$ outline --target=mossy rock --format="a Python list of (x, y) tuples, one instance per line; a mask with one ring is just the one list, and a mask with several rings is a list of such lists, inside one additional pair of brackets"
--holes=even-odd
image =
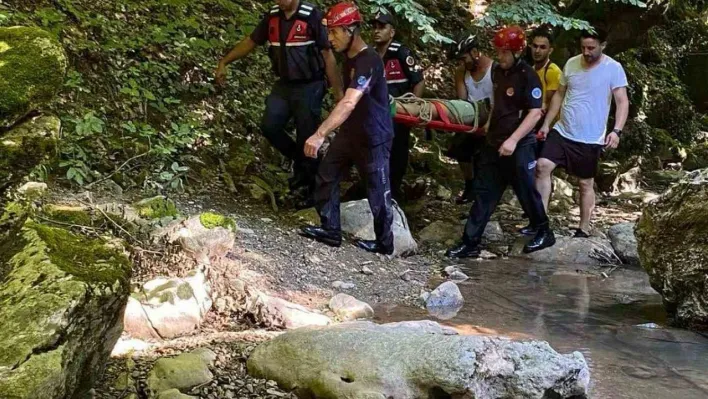
[(30, 112), (41, 108), (51, 101), (62, 86), (67, 66), (67, 59), (62, 47), (50, 33), (34, 27), (9, 27), (0, 29), (0, 94), (0, 126), (5, 127), (11, 126)]
[(222, 227), (232, 231), (236, 229), (237, 225), (235, 221), (231, 218), (219, 214), (208, 212), (200, 214), (200, 221), (203, 226), (208, 229), (212, 229), (218, 227)]
[(693, 147), (687, 151), (687, 157), (683, 165), (684, 169), (691, 171), (704, 168), (708, 168), (708, 143), (703, 143)]
[(708, 330), (708, 254), (708, 168), (692, 172), (681, 181), (675, 184), (657, 200), (645, 206), (635, 231), (638, 243), (638, 251), (642, 267), (647, 271), (652, 287), (661, 294), (668, 314), (678, 326), (704, 330)]
[(149, 219), (161, 219), (167, 217), (177, 217), (179, 213), (174, 202), (171, 200), (163, 196), (158, 196), (138, 201), (134, 206), (141, 217)]
[(50, 158), (56, 153), (56, 145), (61, 125), (60, 119), (53, 116), (41, 116), (28, 121), (15, 127), (4, 134), (0, 134), (0, 195), (8, 187), (18, 182), (41, 162)]
[(0, 259), (6, 271), (0, 284), (0, 388), (0, 398), (53, 398), (80, 397), (88, 391), (99, 375), (122, 331), (122, 314), (130, 289), (131, 264), (118, 246), (107, 244), (104, 240), (87, 238), (60, 228), (47, 226), (27, 218), (20, 230), (0, 241)]

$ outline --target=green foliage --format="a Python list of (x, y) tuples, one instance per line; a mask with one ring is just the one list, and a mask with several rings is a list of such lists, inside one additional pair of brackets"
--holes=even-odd
[[(492, 2), (483, 17), (475, 21), (478, 26), (487, 27), (495, 27), (507, 24), (530, 25), (548, 25), (562, 28), (566, 30), (576, 29), (583, 30), (593, 30), (589, 22), (581, 19), (571, 17), (563, 14), (563, 10), (559, 10), (551, 1), (541, 0), (497, 0)], [(619, 2), (645, 8), (647, 3), (636, 0), (593, 0), (597, 3), (604, 1)]]
[(424, 7), (414, 0), (370, 0), (366, 11), (373, 15), (380, 11), (386, 9), (396, 14), (398, 18), (406, 21), (417, 30), (422, 33), (420, 40), (424, 43), (429, 43), (433, 42), (446, 44), (454, 42), (452, 39), (441, 34), (436, 30), (434, 26), (437, 22), (434, 18), (430, 17)]
[(219, 58), (256, 26), (267, 5), (249, 1), (213, 0), (128, 0), (117, 2), (99, 2), (88, 0), (17, 0), (0, 19), (1, 26), (22, 25), (39, 26), (57, 36), (69, 55), (70, 69), (64, 84), (64, 92), (53, 110), (62, 118), (64, 135), (60, 150), (62, 158), (57, 169), (69, 180), (80, 185), (94, 181), (101, 175), (112, 172), (124, 162), (142, 154), (148, 155), (126, 165), (126, 169), (146, 170), (147, 173), (123, 173), (123, 185), (161, 190), (182, 188), (195, 158), (195, 151), (212, 149), (214, 145), (227, 147), (233, 138), (249, 138), (257, 130), (269, 81), (274, 80), (264, 51), (259, 51), (231, 67), (229, 85), (222, 90), (213, 85), (213, 71)]

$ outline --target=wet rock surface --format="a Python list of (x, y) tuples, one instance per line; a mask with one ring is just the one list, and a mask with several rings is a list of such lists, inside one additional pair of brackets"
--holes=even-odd
[(590, 375), (588, 367), (581, 353), (560, 355), (543, 342), (517, 342), (495, 338), (434, 334), (408, 329), (389, 328), (365, 322), (356, 322), (325, 328), (307, 328), (287, 333), (257, 347), (248, 361), (249, 372), (256, 376), (275, 379), (283, 389), (293, 390), (301, 396), (328, 397), (401, 397), (432, 398), (444, 394), (456, 396), (470, 395), (480, 399), (505, 397), (538, 398), (550, 395), (560, 398), (583, 397), (587, 394)]

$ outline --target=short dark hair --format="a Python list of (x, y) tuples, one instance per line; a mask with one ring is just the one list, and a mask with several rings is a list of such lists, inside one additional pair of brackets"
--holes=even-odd
[(547, 39), (548, 40), (550, 45), (553, 45), (554, 41), (554, 38), (552, 33), (548, 28), (544, 27), (538, 27), (532, 32), (531, 36), (532, 40), (538, 37), (542, 37)]
[(581, 39), (585, 39), (590, 38), (598, 40), (601, 44), (607, 41), (607, 33), (604, 29), (598, 28), (594, 28), (595, 32), (594, 33), (587, 30), (583, 30), (581, 34)]

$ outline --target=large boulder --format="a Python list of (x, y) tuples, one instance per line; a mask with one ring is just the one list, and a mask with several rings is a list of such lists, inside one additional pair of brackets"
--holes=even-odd
[(122, 317), (130, 289), (129, 282), (131, 265), (118, 244), (80, 236), (60, 228), (46, 226), (27, 219), (20, 227), (0, 241), (0, 398), (56, 398), (79, 397), (89, 390), (98, 377), (122, 331)]
[(608, 236), (611, 241), (613, 249), (623, 262), (636, 266), (640, 264), (637, 248), (637, 241), (634, 233), (635, 225), (634, 223), (621, 223), (611, 227), (608, 231)]
[[(58, 139), (61, 125), (60, 120), (53, 116), (40, 116), (27, 121), (17, 126), (5, 133), (0, 133), (0, 195), (10, 186), (18, 182), (43, 160), (55, 153), (56, 140)], [(0, 41), (0, 51), (2, 46), (2, 41)]]
[(664, 304), (667, 311), (677, 325), (698, 329), (708, 329), (708, 168), (690, 173), (685, 180), (673, 186), (657, 200), (646, 206), (636, 228), (639, 255), (642, 266), (648, 273), (652, 287), (662, 295)]
[(544, 342), (517, 342), (501, 338), (449, 335), (430, 333), (433, 329), (420, 329), (401, 326), (378, 325), (368, 322), (356, 322), (322, 328), (304, 328), (286, 333), (256, 348), (247, 363), (249, 372), (256, 377), (275, 380), (283, 389), (292, 390), (300, 397), (329, 398), (416, 398), (471, 397), (479, 399), (506, 398), (586, 398), (589, 381), (589, 368), (581, 353), (560, 355)]
[(212, 304), (210, 293), (210, 286), (203, 272), (195, 271), (185, 278), (156, 278), (144, 284), (138, 293), (132, 294), (125, 311), (124, 322), (125, 331), (135, 338), (173, 338), (191, 333), (201, 325)]
[[(359, 239), (372, 240), (376, 238), (374, 231), (373, 217), (369, 205), (368, 200), (364, 200), (348, 202), (341, 205), (341, 223), (343, 232), (350, 234)], [(411, 234), (407, 219), (404, 213), (397, 204), (393, 204), (392, 209), (394, 218), (392, 228), (394, 236), (394, 256), (400, 256), (412, 254), (417, 250), (417, 244)]]
[(687, 157), (683, 164), (684, 169), (691, 171), (699, 169), (708, 167), (708, 143), (704, 143), (696, 145), (687, 152)]
[(67, 66), (66, 56), (61, 46), (51, 34), (38, 28), (30, 27), (8, 27), (0, 29), (0, 94), (0, 127), (10, 127), (30, 112), (38, 109), (50, 102), (62, 86)]

